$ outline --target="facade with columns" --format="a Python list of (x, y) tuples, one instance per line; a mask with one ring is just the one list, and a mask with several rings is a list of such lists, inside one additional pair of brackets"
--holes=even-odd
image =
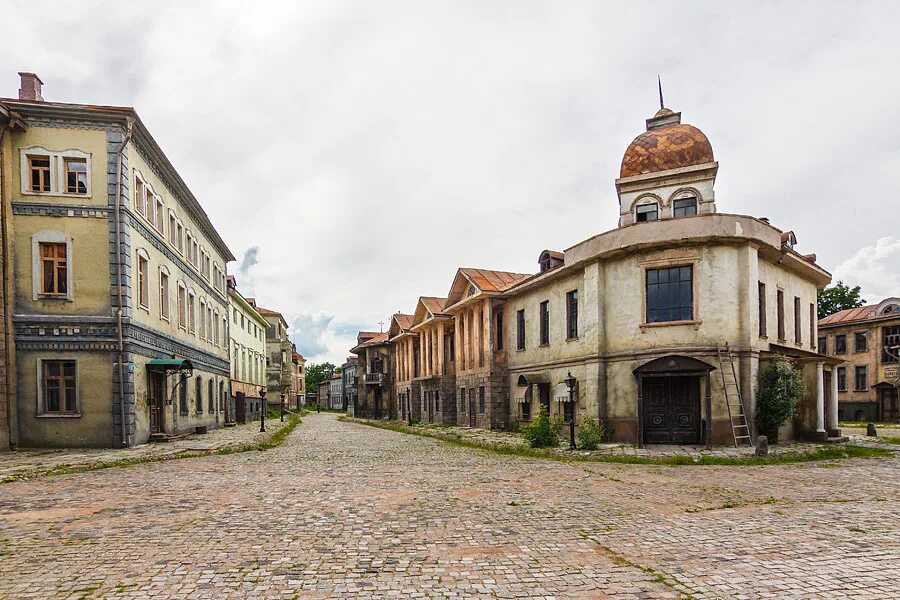
[(410, 331), (417, 334), (420, 344), (418, 376), (413, 379), (420, 385), (420, 401), (421, 421), (429, 423), (457, 424), (457, 404), (455, 400), (455, 341), (454, 320), (442, 310), (447, 298), (427, 297), (419, 297)]
[(388, 333), (388, 338), (390, 343), (393, 368), (392, 373), (394, 396), (393, 402), (395, 406), (394, 413), (400, 421), (419, 421), (422, 417), (420, 394), (421, 386), (418, 379), (420, 371), (419, 357), (420, 353), (419, 335), (411, 331), (413, 320), (413, 315), (397, 313), (392, 315)]

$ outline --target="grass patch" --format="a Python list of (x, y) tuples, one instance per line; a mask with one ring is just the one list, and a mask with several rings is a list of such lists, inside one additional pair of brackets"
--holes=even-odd
[(160, 462), (216, 455), (226, 455), (251, 451), (265, 451), (276, 447), (282, 444), (286, 438), (301, 421), (300, 416), (291, 414), (286, 417), (285, 425), (266, 439), (260, 442), (252, 442), (235, 446), (226, 446), (218, 449), (197, 451), (187, 451), (169, 455), (155, 456), (148, 456), (90, 463), (81, 465), (58, 465), (50, 468), (37, 470), (21, 474), (8, 475), (0, 479), (0, 484), (49, 476), (64, 475), (88, 472), (111, 468), (125, 468), (155, 462)]
[(655, 457), (628, 455), (606, 454), (585, 456), (560, 454), (549, 449), (534, 448), (498, 443), (488, 443), (464, 439), (457, 434), (449, 435), (443, 432), (412, 427), (402, 423), (390, 421), (373, 421), (344, 417), (339, 420), (353, 422), (391, 431), (437, 439), (452, 445), (488, 451), (503, 455), (554, 460), (560, 462), (590, 462), (624, 464), (647, 464), (669, 466), (758, 466), (795, 463), (852, 458), (877, 458), (894, 456), (894, 451), (888, 449), (847, 444), (822, 446), (810, 451), (763, 456), (747, 456), (735, 457), (704, 455), (695, 458), (688, 455), (675, 455)]
[[(868, 422), (864, 421), (840, 421), (839, 425), (840, 427), (857, 428), (867, 428)], [(880, 422), (874, 422), (875, 428), (900, 428), (900, 423)]]
[(900, 437), (894, 436), (887, 436), (883, 437), (873, 438), (883, 443), (891, 444), (896, 445), (900, 445)]

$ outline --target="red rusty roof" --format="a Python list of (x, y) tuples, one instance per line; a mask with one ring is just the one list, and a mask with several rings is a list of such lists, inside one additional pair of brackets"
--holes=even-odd
[(443, 314), (443, 309), (447, 299), (438, 297), (420, 297), (420, 300), (427, 310), (436, 316)]
[(825, 317), (818, 322), (820, 326), (825, 325), (835, 325), (839, 324), (866, 320), (875, 316), (875, 310), (876, 306), (865, 305), (857, 308), (846, 309)]
[(501, 292), (506, 290), (525, 279), (531, 276), (527, 274), (468, 268), (461, 268), (460, 271), (466, 275), (480, 290), (487, 292)]
[(709, 141), (705, 134), (694, 126), (679, 123), (652, 129), (641, 134), (634, 139), (625, 151), (620, 170), (620, 177), (625, 177), (714, 162), (713, 150)]

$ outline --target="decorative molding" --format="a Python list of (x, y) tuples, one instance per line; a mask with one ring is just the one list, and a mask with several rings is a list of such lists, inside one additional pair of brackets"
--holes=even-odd
[(112, 210), (106, 206), (75, 204), (67, 204), (18, 200), (13, 200), (11, 203), (14, 215), (66, 217), (78, 217), (107, 219)]

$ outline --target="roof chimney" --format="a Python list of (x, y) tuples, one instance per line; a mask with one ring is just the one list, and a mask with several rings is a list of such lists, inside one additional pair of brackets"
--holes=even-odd
[(44, 101), (41, 92), (43, 82), (36, 74), (27, 72), (19, 72), (20, 78), (20, 88), (18, 92), (18, 96), (20, 100), (40, 101)]

